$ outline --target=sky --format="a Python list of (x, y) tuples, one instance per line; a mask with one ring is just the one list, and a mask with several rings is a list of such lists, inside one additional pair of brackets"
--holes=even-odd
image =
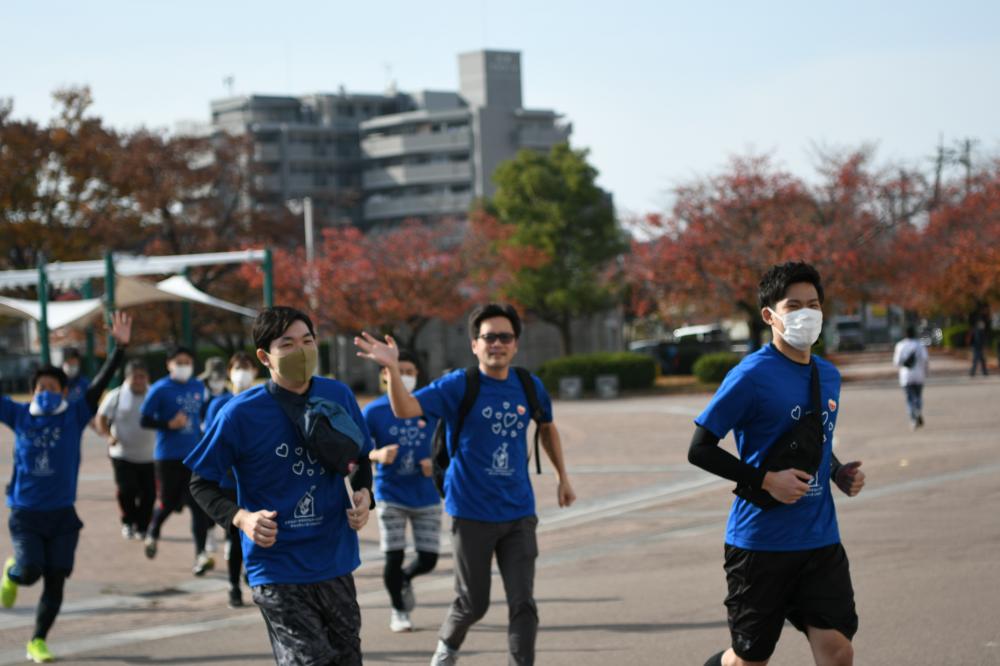
[(458, 89), (457, 53), (485, 48), (519, 50), (522, 56), (523, 98), (527, 108), (554, 108), (573, 124), (572, 145), (588, 149), (602, 186), (611, 191), (622, 216), (664, 210), (674, 187), (722, 169), (733, 154), (768, 153), (783, 167), (804, 178), (811, 177), (817, 148), (840, 149), (875, 143), (879, 160), (927, 164), (941, 136), (949, 144), (966, 137), (976, 138), (980, 160), (1000, 152), (1000, 2), (853, 1), (689, 1), (448, 0), (357, 2), (104, 1), (12, 0), (0, 8), (0, 97), (13, 99), (15, 117), (47, 121), (52, 114), (51, 92), (67, 85), (89, 85), (95, 99), (94, 112), (115, 128), (174, 128), (180, 120), (209, 121), (209, 101), (229, 94), (224, 78), (233, 76), (233, 93), (300, 94), (337, 91), (382, 92), (392, 79), (401, 91)]

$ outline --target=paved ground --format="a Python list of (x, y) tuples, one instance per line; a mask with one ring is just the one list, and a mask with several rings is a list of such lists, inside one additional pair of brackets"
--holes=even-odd
[[(538, 645), (540, 664), (698, 664), (728, 641), (723, 605), (722, 534), (730, 497), (728, 484), (704, 475), (684, 462), (692, 418), (708, 400), (706, 395), (555, 404), (580, 500), (571, 510), (555, 509), (551, 474), (535, 479), (541, 517), (537, 594), (542, 622)], [(1000, 573), (997, 566), (1000, 547), (1000, 380), (968, 379), (956, 363), (952, 372), (931, 382), (926, 391), (927, 428), (913, 433), (907, 427), (902, 392), (880, 371), (845, 386), (836, 447), (841, 459), (863, 459), (870, 483), (860, 498), (837, 500), (843, 537), (851, 559), (862, 626), (856, 640), (857, 664), (1000, 664)], [(223, 574), (193, 579), (186, 515), (168, 522), (160, 558), (148, 563), (137, 542), (124, 542), (118, 534), (110, 468), (96, 435), (86, 438), (78, 507), (84, 522), (77, 569), (68, 585), (66, 606), (50, 637), (50, 646), (65, 664), (273, 664), (261, 619), (255, 609), (227, 610)], [(365, 625), (363, 635), (367, 664), (427, 664), (438, 624), (451, 597), (450, 557), (446, 554), (436, 572), (417, 581), (416, 633), (391, 635), (374, 521), (362, 532), (364, 564), (357, 575)], [(506, 611), (498, 578), (493, 609), (468, 637), (461, 663), (471, 665), (504, 664)], [(23, 590), (16, 609), (0, 612), (0, 665), (22, 662), (38, 587)], [(789, 626), (772, 664), (811, 664), (806, 642)], [(5, 428), (0, 435), (0, 479), (9, 475), (11, 436)], [(9, 536), (0, 530), (0, 556), (9, 552)]]

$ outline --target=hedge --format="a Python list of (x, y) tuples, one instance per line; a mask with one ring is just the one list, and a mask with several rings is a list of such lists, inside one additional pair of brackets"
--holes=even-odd
[(693, 367), (693, 373), (700, 382), (707, 383), (720, 383), (729, 371), (739, 363), (741, 359), (740, 355), (729, 352), (717, 352), (704, 355), (698, 358)]
[(549, 391), (557, 391), (560, 379), (571, 376), (577, 376), (582, 378), (585, 390), (595, 390), (595, 378), (599, 375), (617, 375), (620, 389), (647, 389), (654, 385), (656, 374), (656, 362), (651, 356), (630, 352), (600, 352), (567, 356), (544, 362), (537, 373)]
[(950, 349), (964, 348), (968, 346), (969, 325), (965, 324), (957, 324), (945, 328), (942, 333), (944, 347)]

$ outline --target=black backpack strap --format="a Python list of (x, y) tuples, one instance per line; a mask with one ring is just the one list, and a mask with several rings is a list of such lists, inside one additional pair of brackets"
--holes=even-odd
[(814, 360), (811, 363), (811, 400), (815, 415), (820, 416), (823, 410), (822, 409), (818, 366)]
[(478, 397), (480, 384), (479, 370), (478, 366), (470, 366), (465, 369), (465, 373), (466, 385), (462, 400), (459, 407), (456, 424), (456, 428), (452, 435), (453, 440), (450, 447), (449, 456), (454, 457), (458, 451), (458, 447), (459, 437), (466, 418), (470, 412)]
[(536, 465), (536, 473), (541, 475), (540, 452), (539, 442), (540, 440), (540, 430), (542, 423), (543, 414), (532, 375), (526, 368), (520, 367), (515, 367), (514, 369), (521, 383), (527, 398), (529, 411), (536, 425), (534, 437), (534, 454)]

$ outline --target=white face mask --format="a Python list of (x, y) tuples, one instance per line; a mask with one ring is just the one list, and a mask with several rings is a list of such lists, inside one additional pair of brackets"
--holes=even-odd
[(242, 391), (248, 388), (252, 385), (256, 375), (252, 370), (236, 368), (230, 373), (230, 379), (234, 387), (237, 392)]
[(170, 378), (175, 381), (181, 383), (186, 383), (191, 377), (193, 373), (193, 366), (189, 365), (174, 365), (170, 370)]
[(410, 375), (401, 375), (401, 380), (403, 385), (407, 390), (408, 392), (412, 393), (416, 387), (417, 383), (417, 377)]
[(788, 313), (783, 317), (779, 315), (772, 309), (768, 308), (772, 315), (782, 322), (784, 331), (778, 333), (789, 345), (801, 351), (807, 351), (816, 343), (822, 331), (823, 318), (822, 311), (811, 308), (801, 308)]
[(213, 394), (220, 394), (225, 390), (226, 386), (226, 381), (223, 379), (214, 379), (209, 381), (209, 388)]
[(69, 379), (73, 379), (77, 377), (79, 373), (80, 366), (76, 364), (63, 364), (63, 370)]

